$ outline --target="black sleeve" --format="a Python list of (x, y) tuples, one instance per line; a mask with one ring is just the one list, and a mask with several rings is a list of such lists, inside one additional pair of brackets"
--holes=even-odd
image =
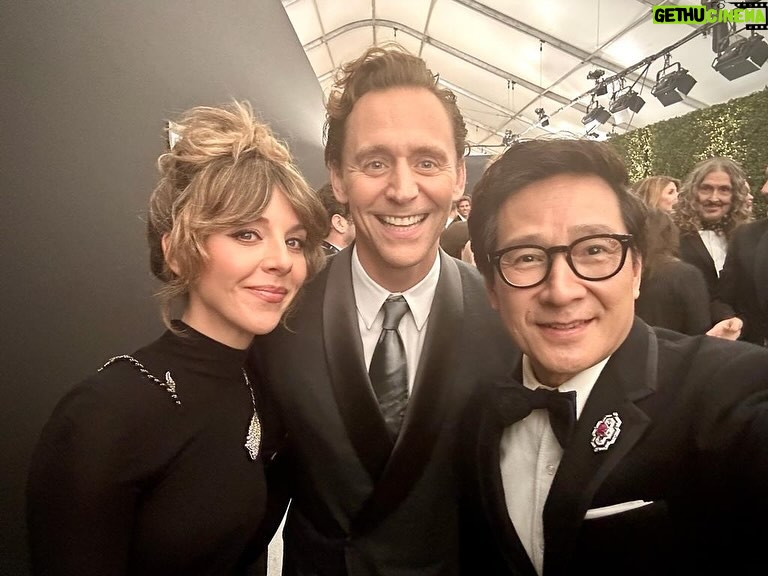
[(44, 429), (32, 459), (27, 488), (27, 516), (33, 574), (89, 576), (125, 574), (139, 490), (128, 469), (133, 455), (130, 447), (132, 432), (120, 423), (128, 421), (120, 415), (119, 407), (115, 406), (97, 388), (82, 386), (72, 392), (60, 402)]
[(680, 279), (682, 283), (679, 293), (683, 296), (679, 301), (682, 308), (685, 325), (682, 332), (692, 335), (703, 334), (713, 326), (709, 303), (709, 295), (705, 279), (699, 270), (693, 266), (685, 267), (685, 272)]
[(760, 574), (765, 572), (764, 548), (768, 530), (764, 521), (768, 515), (768, 491), (765, 484), (768, 479), (768, 354), (763, 348), (745, 343), (728, 343), (727, 352), (722, 353), (712, 348), (709, 359), (697, 372), (697, 379), (704, 383), (704, 396), (696, 402), (695, 441), (700, 463), (703, 506), (698, 510), (704, 515), (709, 514), (718, 520), (711, 523), (721, 549), (731, 549), (738, 552), (738, 562), (744, 566), (761, 566)]

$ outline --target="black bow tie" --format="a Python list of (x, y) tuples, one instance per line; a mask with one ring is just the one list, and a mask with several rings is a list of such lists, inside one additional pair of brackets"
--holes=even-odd
[(562, 392), (540, 388), (531, 390), (517, 383), (506, 383), (498, 385), (497, 408), (503, 426), (508, 426), (526, 417), (535, 409), (548, 409), (550, 425), (561, 447), (565, 448), (569, 441), (576, 423), (576, 391)]
[(716, 232), (717, 234), (721, 234), (724, 232), (726, 225), (726, 218), (721, 218), (720, 220), (712, 222), (708, 221), (701, 221), (701, 230), (708, 230)]

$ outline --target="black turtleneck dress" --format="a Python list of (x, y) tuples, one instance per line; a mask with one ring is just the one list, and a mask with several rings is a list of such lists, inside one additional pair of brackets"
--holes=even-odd
[[(163, 383), (168, 372), (176, 385), (177, 403), (168, 390), (150, 379), (127, 360), (117, 360), (75, 388), (61, 400), (44, 429), (32, 460), (28, 484), (28, 524), (33, 573), (71, 575), (170, 574), (199, 575), (247, 574), (268, 543), (283, 505), (268, 504), (264, 465), (275, 453), (277, 429), (269, 408), (259, 403), (257, 379), (249, 374), (262, 424), (260, 455), (253, 461), (244, 446), (253, 411), (251, 396), (242, 372), (248, 351), (230, 348), (179, 324), (188, 336), (179, 336), (168, 331), (156, 341), (134, 353), (133, 357)], [(265, 520), (268, 508), (273, 509), (273, 517)]]

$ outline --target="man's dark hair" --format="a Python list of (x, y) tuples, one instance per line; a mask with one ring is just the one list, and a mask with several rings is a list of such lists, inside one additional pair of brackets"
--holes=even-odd
[(336, 214), (338, 214), (347, 219), (349, 213), (348, 205), (340, 202), (336, 198), (330, 183), (325, 183), (317, 192), (321, 202), (328, 214), (328, 222)]
[(509, 197), (530, 184), (562, 174), (593, 175), (603, 179), (616, 194), (624, 223), (629, 233), (633, 235), (633, 258), (645, 254), (645, 210), (641, 201), (629, 192), (629, 184), (626, 168), (621, 158), (611, 146), (605, 143), (583, 140), (552, 139), (522, 141), (512, 145), (508, 150), (490, 165), (474, 188), (472, 196), (472, 210), (468, 220), (471, 243), (477, 267), (489, 281), (493, 278), (493, 270), (488, 255), (497, 249), (498, 215), (502, 205)]
[(463, 117), (458, 107), (454, 93), (438, 84), (438, 77), (427, 68), (425, 61), (421, 58), (410, 54), (397, 44), (389, 44), (382, 47), (371, 47), (360, 57), (342, 66), (338, 72), (326, 106), (327, 117), (325, 127), (325, 162), (328, 167), (339, 167), (341, 163), (341, 155), (344, 143), (346, 121), (357, 101), (368, 92), (404, 87), (423, 88), (429, 91), (439, 99), (447, 112), (453, 127), (454, 144), (458, 159), (462, 158), (467, 148), (466, 136), (467, 131)]

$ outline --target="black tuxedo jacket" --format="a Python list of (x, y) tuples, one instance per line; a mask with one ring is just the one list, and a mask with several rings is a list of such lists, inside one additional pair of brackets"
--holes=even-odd
[(710, 308), (710, 300), (707, 286), (699, 269), (687, 262), (675, 260), (660, 264), (650, 277), (643, 275), (640, 290), (640, 294), (635, 303), (636, 315), (650, 325), (665, 328), (690, 335), (703, 334), (712, 327)]
[(475, 269), (440, 253), (441, 271), (427, 326), (428, 330), (401, 433), (393, 449), (365, 367), (352, 284), (350, 247), (331, 259), (327, 267), (307, 287), (286, 326), (255, 342), (267, 380), (267, 391), (275, 400), (288, 431), (290, 474), (294, 482), (292, 503), (284, 533), (284, 574), (353, 575), (448, 575), (458, 573), (457, 484), (454, 469), (459, 420), (473, 391), (482, 383), (506, 375), (520, 358), (494, 311), (489, 306), (481, 278)]
[[(599, 573), (651, 575), (664, 574), (765, 574), (768, 563), (764, 553), (768, 530), (768, 350), (748, 344), (703, 336), (690, 337), (661, 329), (652, 329), (637, 318), (628, 338), (611, 357), (597, 381), (579, 419), (572, 439), (566, 447), (543, 511), (545, 549), (544, 576)], [(501, 575), (536, 575), (508, 515), (500, 475), (500, 438), (505, 426), (498, 406), (504, 405), (505, 387), (520, 385), (510, 382), (488, 389), (468, 411), (468, 427), (474, 431), (463, 448), (463, 461), (467, 472), (463, 510), (466, 525), (462, 554), (466, 574)], [(592, 429), (604, 416), (616, 412), (623, 422), (615, 443), (604, 452), (595, 452), (591, 446)], [(585, 520), (587, 510), (641, 500), (652, 504), (626, 512)]]
[(741, 338), (746, 341), (761, 344), (768, 341), (768, 219), (763, 219), (740, 227), (734, 232), (730, 242), (727, 256), (720, 280), (722, 298), (731, 305), (744, 322)]
[(734, 312), (730, 305), (723, 301), (720, 294), (720, 282), (714, 261), (709, 253), (698, 232), (686, 232), (680, 234), (680, 258), (685, 261), (699, 268), (704, 276), (710, 296), (710, 314), (714, 323), (734, 316)]

